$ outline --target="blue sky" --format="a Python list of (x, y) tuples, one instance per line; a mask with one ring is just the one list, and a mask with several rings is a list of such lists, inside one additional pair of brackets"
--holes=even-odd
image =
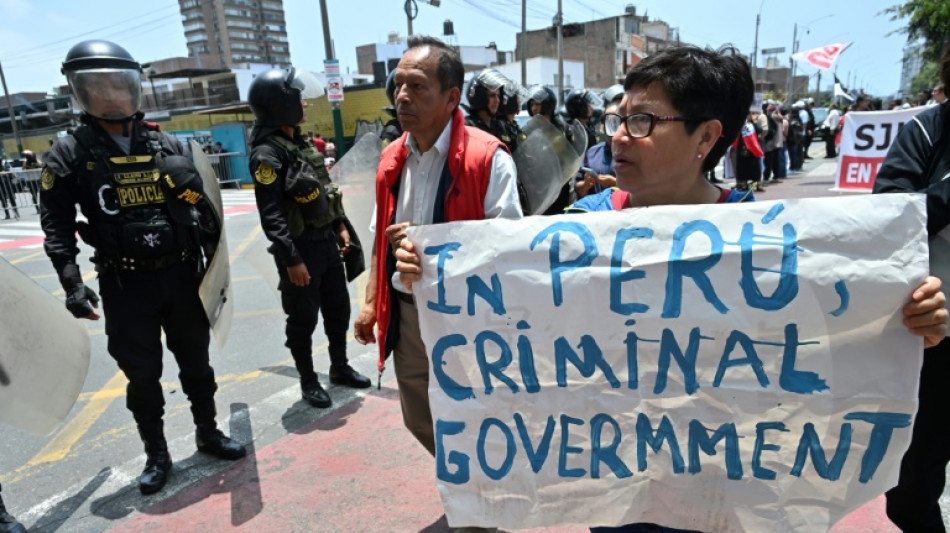
[[(639, 14), (647, 13), (651, 19), (662, 19), (680, 30), (681, 39), (695, 44), (718, 46), (728, 41), (750, 54), (754, 43), (756, 13), (761, 11), (758, 48), (786, 47), (786, 53), (776, 56), (786, 65), (791, 51), (794, 25), (798, 23), (801, 50), (841, 41), (855, 43), (839, 59), (837, 71), (843, 83), (850, 79), (873, 94), (889, 95), (899, 88), (902, 50), (907, 40), (903, 34), (890, 34), (905, 25), (879, 13), (898, 0), (650, 0), (635, 2)], [(59, 70), (63, 57), (72, 44), (92, 37), (112, 40), (127, 48), (140, 62), (187, 54), (177, 0), (0, 0), (4, 23), (0, 28), (0, 58), (10, 92), (47, 91), (66, 82)], [(485, 45), (494, 40), (501, 50), (514, 50), (515, 34), (520, 30), (521, 4), (518, 0), (442, 0), (439, 8), (418, 1), (418, 16), (413, 23), (414, 32), (441, 35), (444, 20), (452, 19), (460, 45)], [(384, 41), (389, 31), (407, 32), (407, 23), (402, 0), (327, 0), (332, 36), (342, 69), (356, 70), (355, 46)], [(297, 67), (322, 71), (324, 48), (319, 0), (284, 0), (292, 60)], [(605, 0), (563, 0), (565, 22), (578, 22), (620, 14), (629, 2)], [(528, 0), (528, 29), (549, 26), (557, 8), (557, 0)], [(816, 70), (806, 66), (799, 71), (813, 75)], [(822, 74), (822, 87), (831, 76)]]

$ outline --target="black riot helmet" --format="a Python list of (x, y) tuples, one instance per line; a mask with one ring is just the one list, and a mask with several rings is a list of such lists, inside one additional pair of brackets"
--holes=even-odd
[(502, 87), (500, 95), (501, 97), (501, 103), (498, 110), (498, 115), (507, 115), (516, 114), (521, 110), (524, 103), (527, 99), (528, 94), (526, 89), (515, 81), (510, 81)]
[(557, 102), (557, 98), (556, 93), (550, 88), (542, 85), (538, 85), (530, 89), (528, 94), (529, 112), (530, 114), (530, 104), (532, 101), (540, 104), (541, 108), (540, 113), (549, 117), (553, 117)]
[(615, 101), (615, 99), (618, 104), (622, 99), (625, 91), (622, 84), (615, 84), (607, 89), (603, 94), (603, 99), (604, 105), (607, 105)]
[(68, 83), (81, 109), (90, 116), (107, 121), (122, 122), (130, 120), (139, 110), (141, 102), (141, 82), (140, 77), (141, 67), (124, 48), (112, 42), (99, 40), (91, 40), (76, 44), (69, 50), (60, 70), (67, 78)]
[(587, 89), (572, 89), (565, 100), (565, 110), (568, 117), (572, 119), (584, 119), (589, 118), (593, 113), (593, 108), (603, 107), (603, 100), (593, 92)]
[(255, 124), (261, 126), (296, 126), (304, 119), (302, 99), (315, 98), (324, 94), (323, 88), (315, 77), (307, 72), (290, 67), (286, 70), (272, 69), (257, 75), (250, 85), (248, 96), (248, 102), (255, 117)]
[(391, 105), (381, 108), (395, 118), (396, 114), (395, 109), (395, 94), (396, 90), (395, 79), (395, 68), (388, 75), (385, 88), (387, 98), (390, 104)]
[(501, 102), (501, 90), (510, 80), (495, 69), (489, 69), (482, 72), (473, 77), (466, 92), (468, 103), (467, 109), (471, 112), (475, 112), (481, 110), (487, 110), (490, 114), (494, 112), (489, 109), (489, 93), (496, 90), (499, 91), (499, 106)]

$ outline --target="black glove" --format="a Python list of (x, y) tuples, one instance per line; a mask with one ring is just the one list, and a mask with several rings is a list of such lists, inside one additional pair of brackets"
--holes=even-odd
[(90, 316), (98, 305), (100, 300), (95, 291), (81, 283), (74, 286), (68, 291), (65, 303), (67, 309), (77, 318), (86, 318)]

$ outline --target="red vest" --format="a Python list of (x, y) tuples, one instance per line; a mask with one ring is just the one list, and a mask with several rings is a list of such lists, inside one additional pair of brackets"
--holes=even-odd
[[(463, 113), (457, 107), (454, 114), (446, 163), (451, 179), (444, 201), (445, 222), (484, 219), (484, 200), (492, 168), (492, 159), (498, 148), (507, 149), (497, 138), (476, 128), (465, 127)], [(374, 244), (377, 261), (376, 278), (376, 314), (378, 331), (377, 337), (380, 353), (378, 365), (379, 371), (383, 371), (385, 361), (393, 347), (387, 347), (387, 334), (391, 327), (399, 327), (396, 322), (391, 323), (392, 295), (391, 279), (393, 272), (389, 267), (394, 264), (391, 248), (385, 234), (386, 227), (392, 223), (396, 209), (396, 198), (393, 190), (398, 186), (402, 170), (409, 153), (405, 145), (408, 131), (384, 149), (377, 171), (376, 188), (377, 209), (376, 214), (376, 238)]]

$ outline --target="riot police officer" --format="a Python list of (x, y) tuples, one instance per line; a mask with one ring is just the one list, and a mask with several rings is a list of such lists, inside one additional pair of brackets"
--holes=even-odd
[(534, 116), (539, 115), (546, 119), (561, 130), (565, 131), (565, 125), (556, 112), (557, 102), (557, 97), (554, 91), (548, 86), (538, 85), (531, 88), (528, 92), (527, 110), (530, 116)]
[(394, 94), (395, 96), (395, 80), (394, 82), (395, 69), (393, 69), (387, 77), (386, 88), (386, 95), (390, 105), (383, 108), (392, 118), (386, 123), (380, 135), (384, 147), (402, 135), (403, 131), (401, 126), (396, 116)]
[(505, 143), (513, 155), (517, 149), (519, 142), (524, 139), (525, 135), (515, 118), (522, 108), (523, 98), (525, 90), (518, 84), (514, 82), (509, 82), (502, 87), (501, 92), (501, 102), (498, 109), (497, 118), (502, 123), (503, 134), (500, 139)]
[(602, 98), (605, 106), (606, 106), (612, 103), (619, 104), (621, 102), (625, 92), (622, 84), (615, 84), (604, 91)]
[(271, 70), (257, 76), (250, 86), (248, 100), (255, 117), (255, 124), (251, 134), (250, 170), (254, 178), (255, 193), (263, 230), (273, 245), (268, 249), (273, 253), (280, 277), (279, 288), (286, 319), (286, 345), (290, 350), (299, 374), (303, 399), (315, 407), (328, 408), (333, 402), (320, 383), (314, 369), (312, 354), (312, 335), (318, 320), (318, 312), (322, 313), (325, 332), (329, 342), (330, 382), (354, 388), (370, 387), (370, 380), (357, 372), (347, 363), (346, 338), (350, 314), (350, 301), (342, 254), (361, 253), (349, 244), (356, 234), (347, 227), (339, 190), (330, 180), (321, 155), (302, 139), (298, 125), (305, 119), (303, 96), (319, 84), (306, 73), (291, 68), (287, 70)]
[(503, 87), (509, 80), (496, 70), (490, 69), (481, 72), (470, 81), (466, 94), (468, 103), (462, 106), (469, 112), (464, 125), (476, 127), (500, 139), (505, 135), (505, 128), (496, 116), (501, 103), (501, 91)]
[[(124, 48), (108, 41), (86, 41), (71, 47), (61, 68), (81, 108), (83, 125), (51, 146), (41, 177), (41, 223), (46, 236), (44, 245), (66, 294), (66, 307), (75, 317), (97, 320), (98, 295), (84, 283), (77, 261), (76, 231), (92, 247), (102, 295), (109, 352), (128, 379), (127, 404), (137, 424), (147, 455), (146, 466), (138, 482), (142, 494), (155, 493), (165, 485), (172, 465), (163, 430), (164, 400), (160, 380), (162, 373), (162, 331), (180, 369), (181, 386), (191, 403), (198, 450), (231, 461), (245, 456), (245, 447), (225, 436), (216, 426), (214, 395), (217, 388), (209, 357), (209, 322), (198, 294), (204, 254), (199, 233), (213, 234), (206, 241), (216, 243), (220, 225), (204, 197), (200, 176), (178, 140), (159, 131), (159, 126), (142, 121), (140, 66)], [(76, 203), (88, 222), (77, 223)]]
[(0, 497), (0, 533), (26, 533), (26, 528), (11, 515), (7, 511), (3, 502), (2, 497)]
[(602, 142), (601, 135), (597, 132), (593, 118), (595, 109), (603, 106), (603, 100), (596, 94), (592, 91), (583, 88), (570, 91), (565, 99), (565, 111), (570, 123), (574, 121), (580, 122), (584, 127), (587, 134), (587, 147), (588, 151), (594, 145)]

